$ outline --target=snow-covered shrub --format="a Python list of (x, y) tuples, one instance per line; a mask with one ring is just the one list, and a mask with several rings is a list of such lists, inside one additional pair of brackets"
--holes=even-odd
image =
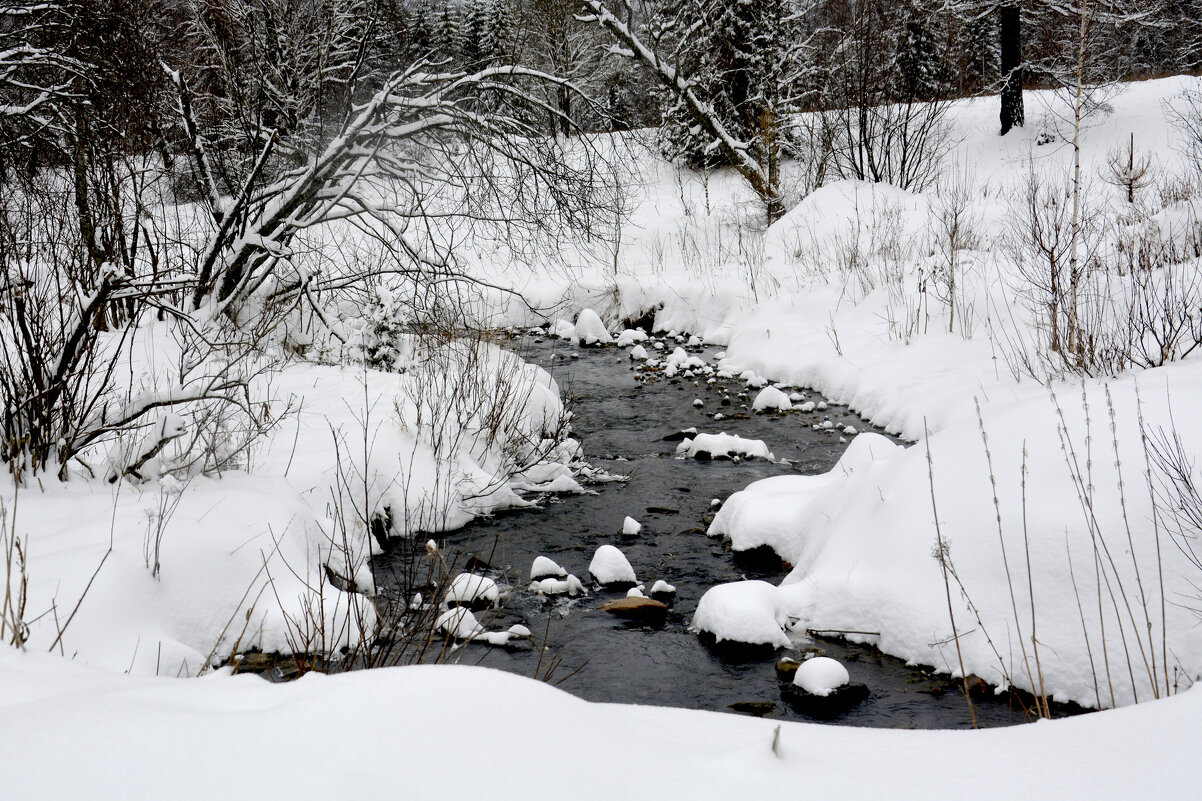
[[(1012, 290), (1025, 300), (1042, 333), (1034, 360), (1055, 371), (1072, 366), (1081, 359), (1085, 346), (1082, 340), (1081, 314), (1087, 273), (1095, 267), (1094, 261), (1102, 244), (1102, 221), (1098, 209), (1087, 207), (1074, 211), (1072, 183), (1064, 176), (1037, 170), (1032, 166), (1020, 188), (1010, 199), (1008, 224), (1010, 245), (1017, 256), (1016, 262), (1021, 282)], [(1030, 372), (1037, 373), (1041, 367), (1036, 367)]]
[(395, 296), (384, 287), (377, 287), (364, 310), (359, 345), (360, 355), (364, 363), (370, 368), (390, 372), (403, 370), (407, 365), (407, 361), (400, 348), (411, 328), (411, 318), (404, 306), (397, 303)]
[(982, 242), (980, 213), (973, 207), (973, 187), (967, 175), (958, 173), (940, 187), (929, 211), (934, 256), (929, 288), (920, 282), (920, 290), (924, 295), (929, 290), (945, 307), (947, 314), (947, 329), (949, 333), (954, 331), (958, 322), (964, 335), (971, 337), (971, 308), (966, 301), (967, 296), (961, 283), (966, 251), (978, 250)]
[(1042, 334), (1019, 359), (1023, 371), (1040, 378), (1068, 373), (1087, 375), (1115, 374), (1128, 369), (1154, 367), (1185, 357), (1202, 343), (1202, 282), (1198, 268), (1202, 239), (1191, 201), (1154, 214), (1139, 204), (1124, 207), (1122, 213), (1086, 204), (1074, 219), (1070, 184), (1059, 184), (1050, 176), (1032, 171), (1011, 207), (1010, 234), (1018, 252), (1020, 284), (1013, 289), (1026, 302)]

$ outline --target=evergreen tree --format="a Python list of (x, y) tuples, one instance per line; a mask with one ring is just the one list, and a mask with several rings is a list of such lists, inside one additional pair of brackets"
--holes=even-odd
[(510, 0), (488, 0), (486, 11), (487, 23), (487, 40), (489, 44), (489, 59), (509, 63), (515, 54), (515, 33), (514, 10)]
[(458, 10), (449, 2), (444, 2), (437, 12), (433, 35), (433, 51), (440, 60), (449, 60), (458, 58), (461, 48), (461, 22)]
[[(652, 23), (652, 33), (663, 42), (669, 42), (681, 71), (689, 77), (697, 92), (717, 113), (730, 134), (751, 144), (752, 155), (775, 176), (779, 166), (781, 140), (779, 133), (781, 117), (793, 109), (795, 69), (793, 48), (802, 37), (788, 0), (668, 0)], [(682, 157), (695, 166), (722, 163), (714, 143), (697, 134), (690, 117), (677, 99), (665, 112), (662, 145), (668, 156)]]
[(490, 31), (489, 8), (488, 0), (469, 0), (464, 9), (461, 28), (460, 55), (468, 69), (477, 69), (487, 64), (492, 58), (492, 45)]
[(429, 0), (419, 0), (409, 14), (410, 20), (408, 34), (407, 48), (410, 59), (428, 58), (435, 49), (437, 20), (430, 4)]
[(898, 98), (928, 100), (945, 97), (950, 93), (952, 81), (946, 58), (948, 54), (944, 44), (947, 39), (942, 17), (934, 13), (935, 9), (920, 0), (904, 0), (896, 11), (893, 78), (895, 84), (894, 93)]

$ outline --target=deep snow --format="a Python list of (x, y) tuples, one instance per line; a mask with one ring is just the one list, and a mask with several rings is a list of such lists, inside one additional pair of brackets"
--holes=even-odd
[[(11, 797), (129, 798), (132, 785), (197, 799), (232, 790), (296, 794), (386, 792), (441, 797), (476, 792), (510, 796), (569, 786), (582, 797), (703, 797), (804, 792), (907, 798), (1120, 798), (1193, 794), (1202, 775), (1191, 749), (1200, 732), (1199, 691), (1082, 718), (1007, 730), (958, 734), (866, 731), (783, 724), (774, 754), (774, 722), (671, 710), (586, 704), (543, 685), (487, 671), (439, 666), (306, 679), (284, 687), (222, 674), (190, 682), (150, 677), (193, 673), (236, 647), (286, 648), (296, 643), (328, 565), (365, 592), (371, 539), (364, 525), (339, 528), (335, 518), (350, 476), (366, 494), (369, 514), (392, 507), (394, 534), (439, 530), (524, 501), (531, 489), (579, 490), (568, 466), (576, 451), (547, 443), (564, 414), (557, 387), (548, 375), (489, 345), (473, 378), (449, 369), (406, 375), (292, 362), (276, 376), (273, 392), (304, 400), (254, 455), (250, 469), (184, 483), (154, 479), (140, 486), (83, 479), (2, 492), (10, 523), (28, 541), (32, 637), (27, 655), (0, 650), (0, 734), (12, 768), (0, 782)], [(919, 445), (903, 447), (860, 433), (831, 474), (764, 481), (727, 500), (710, 530), (741, 549), (769, 544), (796, 567), (782, 584), (716, 586), (697, 609), (696, 625), (719, 636), (780, 644), (805, 627), (871, 631), (882, 650), (959, 673), (960, 669), (1084, 703), (1108, 706), (1149, 699), (1151, 683), (1184, 691), (1202, 671), (1196, 570), (1154, 513), (1143, 434), (1174, 429), (1188, 455), (1202, 451), (1202, 360), (1112, 378), (1052, 382), (1052, 390), (1020, 374), (1042, 333), (1005, 238), (1009, 198), (1031, 169), (1064, 169), (1064, 136), (1039, 144), (1057, 124), (1050, 93), (1028, 93), (1029, 127), (997, 138), (995, 97), (955, 103), (948, 171), (964, 175), (980, 240), (961, 254), (956, 324), (938, 301), (915, 294), (934, 251), (928, 231), (941, 194), (836, 180), (803, 200), (768, 231), (756, 232), (758, 209), (735, 177), (685, 174), (640, 150), (624, 154), (641, 170), (618, 251), (593, 260), (567, 246), (546, 272), (521, 263), (502, 279), (544, 309), (540, 314), (502, 295), (484, 298), (497, 324), (550, 324), (558, 337), (604, 342), (629, 319), (653, 310), (656, 330), (686, 332), (726, 348), (720, 369), (753, 385), (811, 386)], [(1085, 169), (1093, 176), (1131, 132), (1167, 176), (1185, 171), (1163, 103), (1199, 80), (1182, 76), (1123, 87), (1082, 134)], [(317, 599), (336, 626), (314, 634), (327, 649), (354, 642), (375, 612), (362, 596), (326, 587)], [(502, 442), (481, 435), (484, 388), (505, 380), (522, 402), (509, 411)], [(685, 350), (657, 351), (632, 334), (619, 339), (681, 371), (691, 369)], [(434, 406), (453, 398), (455, 425), (422, 429)], [(464, 258), (492, 279), (505, 254), (484, 250)], [(152, 577), (145, 546), (162, 522), (161, 573)], [(544, 580), (544, 593), (584, 590), (569, 576)], [(865, 255), (868, 273), (849, 273), (839, 254)], [(80, 597), (79, 609), (50, 657), (43, 655)], [(1170, 202), (1150, 215), (1166, 225), (1182, 212)], [(1090, 198), (1112, 202), (1118, 189), (1094, 182)], [(946, 582), (936, 556), (942, 546), (956, 574)], [(962, 656), (957, 655), (947, 605), (951, 595)], [(142, 350), (162, 357), (168, 345), (148, 341)]]
[(1202, 731), (1202, 695), (1193, 691), (1165, 701), (1031, 726), (968, 732), (871, 730), (778, 722), (716, 713), (584, 702), (545, 684), (488, 669), (447, 666), (393, 668), (325, 677), (314, 673), (287, 685), (270, 685), (255, 677), (218, 675), (191, 681), (116, 675), (49, 657), (0, 652), (0, 739), (5, 745), (4, 795), (9, 798), (87, 798), (105, 801), (163, 792), (182, 799), (208, 799), (230, 793), (312, 798), (404, 795), (417, 798), (526, 797), (542, 788), (561, 788), (580, 799), (780, 797), (801, 792), (819, 797), (859, 797), (922, 800), (1045, 798), (1088, 801), (1149, 797), (1192, 798), (1202, 775), (1194, 750)]

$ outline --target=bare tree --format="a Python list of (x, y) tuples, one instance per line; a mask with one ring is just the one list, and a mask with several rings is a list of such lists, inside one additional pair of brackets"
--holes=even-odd
[[(497, 66), (475, 72), (439, 72), (422, 63), (380, 79), (364, 79), (371, 94), (331, 117), (320, 100), (309, 100), (308, 111), (260, 106), (251, 113), (214, 116), (183, 74), (145, 58), (158, 78), (146, 81), (147, 132), (172, 127), (159, 113), (171, 105), (200, 189), (202, 216), (190, 219), (164, 202), (167, 159), (121, 147), (123, 132), (69, 96), (61, 107), (36, 102), (30, 114), (52, 109), (63, 122), (54, 143), (64, 158), (9, 180), (0, 219), (0, 328), (5, 332), (0, 387), (4, 408), (4, 458), (13, 472), (51, 470), (64, 477), (71, 462), (85, 463), (93, 447), (139, 429), (143, 445), (127, 447), (107, 475), (134, 475), (171, 443), (213, 442), (215, 437), (155, 417), (170, 409), (197, 409), (179, 418), (195, 425), (222, 427), (224, 414), (204, 412), (218, 403), (246, 415), (246, 430), (263, 430), (247, 386), (266, 365), (257, 346), (262, 337), (285, 338), (302, 310), (335, 338), (341, 329), (327, 305), (344, 292), (386, 273), (429, 288), (485, 280), (459, 271), (455, 248), (464, 236), (497, 236), (515, 249), (571, 231), (596, 233), (612, 215), (601, 208), (613, 185), (596, 173), (595, 155), (585, 143), (562, 143), (544, 137), (537, 123), (561, 112), (545, 102), (547, 84), (575, 91), (568, 82), (525, 68)], [(123, 387), (117, 377), (129, 368), (130, 344), (153, 324), (175, 333), (179, 363), (152, 385)], [(330, 226), (349, 227), (374, 240), (390, 259), (368, 265), (338, 264), (309, 251)], [(284, 79), (270, 62), (245, 66), (267, 85)], [(330, 66), (323, 56), (297, 69), (306, 75)], [(130, 48), (142, 45), (131, 28)]]
[[(948, 145), (946, 87), (936, 74), (942, 66), (936, 53), (908, 53), (890, 45), (899, 21), (894, 18), (895, 10), (882, 3), (859, 3), (842, 8), (830, 20), (837, 30), (829, 46), (833, 53), (823, 97), (824, 115), (833, 133), (833, 150), (836, 166), (843, 176), (874, 182), (886, 182), (907, 189), (922, 190), (933, 183)], [(925, 58), (925, 65), (909, 64), (920, 56)], [(918, 9), (902, 9), (912, 16)]]

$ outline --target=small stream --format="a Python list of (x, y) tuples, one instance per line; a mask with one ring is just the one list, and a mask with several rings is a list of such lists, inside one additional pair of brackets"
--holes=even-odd
[[(755, 393), (735, 378), (707, 385), (704, 378), (677, 377), (638, 381), (627, 350), (577, 347), (528, 335), (511, 343), (527, 359), (550, 369), (574, 411), (573, 428), (590, 464), (630, 478), (628, 482), (592, 485), (595, 494), (546, 497), (538, 510), (504, 513), (447, 535), (442, 549), (463, 564), (473, 556), (492, 566), (487, 574), (511, 589), (503, 607), (480, 615), (490, 631), (521, 623), (533, 632), (532, 643), (515, 649), (470, 643), (453, 654), (460, 661), (543, 678), (584, 699), (724, 711), (739, 710), (789, 720), (809, 720), (782, 700), (774, 664), (779, 657), (801, 658), (805, 649), (815, 649), (846, 664), (853, 681), (869, 686), (871, 697), (829, 723), (898, 728), (970, 728), (968, 708), (960, 685), (865, 646), (820, 638), (774, 656), (750, 661), (727, 658), (708, 649), (687, 629), (700, 596), (715, 584), (755, 577), (779, 583), (788, 567), (738, 563), (723, 540), (705, 536), (714, 498), (723, 500), (757, 479), (789, 472), (814, 473), (830, 470), (846, 446), (842, 425), (873, 431), (871, 424), (833, 403), (825, 411), (753, 414), (747, 410)], [(650, 627), (624, 622), (597, 607), (626, 593), (593, 591), (583, 598), (548, 601), (526, 589), (531, 561), (542, 553), (586, 581), (593, 551), (606, 542), (620, 547), (647, 588), (658, 578), (675, 585), (677, 594), (665, 626)], [(783, 464), (762, 460), (700, 461), (675, 457), (676, 443), (662, 437), (692, 426), (705, 433), (725, 432), (764, 441)], [(978, 725), (1008, 725), (1028, 720), (1021, 707), (1005, 695), (976, 701)], [(389, 554), (376, 563), (377, 582), (388, 592)], [(642, 532), (630, 538), (620, 534), (627, 514), (642, 523)], [(836, 423), (835, 430), (815, 430), (824, 418)], [(712, 364), (717, 348), (696, 352)], [(816, 393), (804, 391), (807, 400), (822, 401)], [(716, 411), (727, 416), (718, 422), (710, 418)]]

